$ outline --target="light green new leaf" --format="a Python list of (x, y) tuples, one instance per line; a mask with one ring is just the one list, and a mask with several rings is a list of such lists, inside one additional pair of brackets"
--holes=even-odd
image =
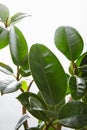
[(60, 26), (55, 32), (54, 40), (57, 48), (71, 61), (73, 61), (77, 59), (80, 55), (83, 49), (83, 42), (82, 38), (78, 32), (77, 31), (77, 30), (72, 27), (66, 26)]
[(5, 5), (1, 4), (0, 5), (0, 17), (2, 22), (6, 23), (7, 20), (9, 16), (9, 10)]
[(30, 16), (26, 13), (19, 12), (15, 14), (11, 17), (11, 23), (15, 23), (19, 21), (24, 18)]
[(0, 27), (0, 49), (1, 49), (8, 45), (9, 41), (8, 36), (8, 30), (4, 29), (5, 28)]
[(83, 128), (87, 126), (87, 105), (81, 102), (72, 102), (68, 103), (61, 108), (63, 109), (61, 109), (59, 114), (58, 117), (60, 123), (64, 126), (65, 126), (75, 129), (79, 129)]
[(69, 80), (69, 82), (70, 92), (73, 98), (73, 99), (78, 100), (82, 98), (84, 96), (87, 89), (87, 87), (85, 79), (81, 78), (77, 78), (76, 76), (71, 76)]
[(62, 67), (59, 61), (56, 57), (48, 48), (41, 44), (35, 44), (31, 46), (29, 57), (30, 67), (33, 77), (37, 85), (37, 86), (41, 92), (46, 102), (51, 105), (55, 105), (60, 103), (64, 98), (66, 93), (66, 85), (67, 87), (66, 79), (66, 75), (63, 68)]
[(13, 75), (13, 71), (11, 67), (1, 62), (0, 63), (0, 72), (1, 70), (4, 74), (5, 73), (9, 75)]
[(26, 92), (28, 88), (28, 86), (27, 81), (22, 81), (21, 84), (22, 82), (22, 87), (21, 87), (24, 92)]
[(21, 31), (15, 26), (11, 26), (10, 29), (9, 34), (10, 44), (9, 42), (11, 54), (14, 64), (18, 66), (21, 66), (23, 61), (24, 61), (25, 58), (28, 54), (28, 48), (27, 43)]
[(30, 117), (26, 114), (22, 115), (22, 116), (18, 122), (15, 127), (15, 130), (17, 130), (22, 126), (20, 125), (24, 125), (22, 124)]

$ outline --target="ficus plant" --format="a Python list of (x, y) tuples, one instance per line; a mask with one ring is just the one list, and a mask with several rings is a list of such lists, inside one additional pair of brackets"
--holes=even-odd
[[(69, 26), (61, 26), (56, 29), (54, 36), (54, 42), (57, 48), (66, 58), (66, 60), (70, 60), (70, 64), (68, 67), (70, 72), (66, 72), (66, 71), (56, 55), (48, 48), (44, 45), (40, 43), (33, 44), (29, 49), (26, 39), (23, 34), (19, 28), (14, 24), (19, 21), (23, 18), (29, 16), (25, 13), (17, 13), (11, 17), (9, 14), (9, 9), (4, 5), (0, 4), (0, 20), (2, 24), (0, 26), (0, 50), (8, 46), (9, 48), (13, 64), (17, 67), (16, 71), (9, 65), (0, 61), (0, 70), (1, 72), (11, 76), (10, 80), (0, 80), (0, 88), (1, 96), (20, 90), (21, 94), (16, 98), (22, 105), (22, 117), (19, 117), (19, 121), (15, 126), (15, 130), (19, 130), (23, 124), (25, 130), (62, 130), (62, 126), (68, 127), (77, 130), (87, 130), (87, 52), (83, 52), (84, 47), (84, 43), (82, 38), (78, 31), (74, 28)], [(37, 127), (33, 126), (30, 128), (27, 120), (29, 120), (28, 112), (34, 116), (38, 121)], [(29, 91), (31, 87), (34, 87), (33, 82), (38, 89), (37, 93)], [(31, 77), (31, 81), (26, 80), (26, 76), (27, 78)], [(69, 95), (69, 99), (67, 102), (66, 99), (67, 95)]]

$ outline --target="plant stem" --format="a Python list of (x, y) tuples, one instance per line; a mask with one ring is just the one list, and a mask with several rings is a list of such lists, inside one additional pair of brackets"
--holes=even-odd
[[(24, 125), (24, 129), (27, 130), (25, 129), (29, 128), (28, 121), (27, 120), (22, 124)], [(26, 109), (23, 105), (22, 110), (22, 114), (26, 114)]]

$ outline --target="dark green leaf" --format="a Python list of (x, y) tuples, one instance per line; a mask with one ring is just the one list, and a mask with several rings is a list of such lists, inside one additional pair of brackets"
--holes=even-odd
[(77, 59), (80, 55), (83, 49), (83, 41), (80, 35), (77, 31), (77, 30), (71, 27), (67, 26), (62, 26), (58, 28), (55, 32), (54, 40), (57, 48), (70, 60), (73, 61)]
[(78, 78), (75, 76), (71, 76), (69, 82), (70, 91), (73, 98), (73, 99), (77, 100), (81, 99), (84, 95), (87, 88), (86, 81), (82, 78)]
[[(43, 110), (47, 110), (46, 104), (35, 94), (30, 92), (25, 92), (23, 93), (16, 98), (21, 102), (23, 106), (25, 106), (26, 109), (34, 116), (38, 119), (46, 121), (47, 120), (47, 116), (43, 111)], [(38, 108), (35, 110), (33, 108), (33, 104), (34, 106), (37, 104), (35, 102), (35, 105), (32, 103), (34, 102), (29, 102), (30, 99), (28, 98), (33, 97), (35, 100), (36, 98)], [(39, 103), (39, 104), (38, 105), (38, 103)]]
[(87, 126), (87, 105), (81, 102), (71, 102), (69, 103), (68, 103), (61, 108), (63, 109), (61, 109), (59, 114), (58, 117), (60, 123), (65, 126), (75, 129), (79, 129), (83, 128)]
[(8, 30), (4, 29), (3, 27), (3, 30), (1, 26), (0, 29), (1, 30), (2, 30), (0, 33), (0, 49), (1, 49), (7, 46), (9, 42), (8, 35)]
[(30, 117), (26, 114), (22, 115), (22, 116), (18, 122), (15, 128), (15, 130), (17, 130), (22, 126), (20, 125), (24, 125), (22, 124)]
[(22, 33), (17, 27), (13, 26), (11, 26), (9, 33), (10, 42), (9, 46), (10, 44), (10, 49), (12, 58), (15, 65), (19, 66), (20, 65), (21, 67), (23, 60), (24, 62), (24, 60), (26, 56), (27, 54), (28, 56), (28, 47), (25, 39)]
[(15, 14), (11, 17), (11, 23), (15, 23), (19, 21), (24, 18), (30, 16), (26, 13), (19, 12)]
[(1, 4), (0, 5), (0, 17), (2, 22), (6, 23), (7, 20), (9, 16), (9, 10), (5, 5)]
[(83, 54), (77, 59), (76, 64), (79, 68), (79, 66), (87, 65), (87, 52), (86, 52)]
[(57, 119), (57, 114), (55, 110), (56, 109), (50, 109), (50, 111), (47, 104), (45, 104), (45, 103), (42, 99), (35, 94), (29, 92), (25, 92), (27, 93), (24, 93), (20, 95), (19, 95), (17, 99), (21, 102), (23, 106), (25, 106), (26, 109), (34, 116), (38, 119), (44, 121), (48, 121), (52, 120)]
[(83, 77), (81, 78), (87, 79), (87, 65), (84, 65), (77, 68), (77, 70), (78, 74), (77, 72), (78, 76), (79, 77)]
[(9, 75), (13, 75), (13, 71), (11, 67), (1, 62), (0, 63), (0, 71), (1, 71)]
[(30, 50), (29, 58), (30, 64), (30, 68), (34, 79), (37, 85), (37, 86), (41, 92), (44, 98), (48, 104), (53, 105), (59, 104), (63, 99), (65, 97), (67, 84), (66, 81), (67, 83), (66, 79), (66, 75), (59, 61), (56, 57), (48, 48), (43, 45), (39, 44), (36, 44), (32, 46)]
[(83, 96), (82, 100), (86, 105), (87, 103), (87, 92), (86, 90), (84, 97)]
[(31, 71), (29, 70), (23, 70), (22, 67), (19, 69), (19, 74), (23, 75), (22, 76), (22, 77), (26, 77), (31, 75)]

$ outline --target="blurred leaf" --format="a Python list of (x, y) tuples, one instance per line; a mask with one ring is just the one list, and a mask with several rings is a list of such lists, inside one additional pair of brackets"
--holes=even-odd
[(22, 89), (25, 93), (27, 91), (28, 87), (28, 86), (26, 81), (22, 81), (21, 84), (22, 82)]
[(77, 30), (71, 27), (67, 26), (60, 26), (55, 32), (54, 40), (57, 48), (71, 61), (73, 61), (77, 59), (80, 55), (83, 49), (83, 41), (80, 35), (77, 31)]
[(46, 102), (50, 105), (56, 105), (60, 103), (63, 99), (65, 97), (67, 84), (66, 79), (66, 75), (63, 68), (60, 63), (58, 59), (56, 57), (48, 48), (41, 44), (33, 44), (35, 45), (31, 45), (33, 46), (31, 47), (29, 56), (30, 66), (31, 71), (36, 84), (37, 84), (37, 86), (41, 92)]
[(1, 70), (4, 74), (5, 73), (9, 75), (13, 75), (13, 71), (11, 67), (1, 62), (0, 63), (0, 72)]
[(23, 60), (24, 62), (24, 60), (26, 56), (27, 54), (28, 56), (28, 48), (27, 43), (21, 31), (15, 26), (11, 26), (10, 29), (9, 34), (10, 42), (9, 46), (10, 44), (10, 49), (12, 58), (15, 65), (19, 66), (20, 65), (21, 67)]
[(84, 97), (83, 96), (82, 100), (86, 105), (87, 103), (87, 92), (86, 90)]
[(22, 124), (30, 117), (26, 114), (22, 115), (22, 116), (18, 122), (15, 128), (15, 130), (17, 130), (22, 126), (20, 125), (24, 125)]
[(1, 49), (7, 46), (9, 42), (8, 35), (8, 30), (4, 29), (5, 28), (0, 27), (0, 49)]
[(78, 78), (75, 76), (71, 76), (69, 82), (70, 91), (73, 98), (73, 99), (77, 100), (81, 99), (84, 95), (86, 91), (87, 87), (86, 82), (83, 78)]
[(83, 128), (87, 126), (87, 105), (81, 102), (70, 102), (66, 104), (65, 104), (60, 111), (59, 115), (58, 116), (59, 122), (64, 126), (69, 127), (75, 129), (79, 129)]
[(19, 12), (15, 14), (11, 17), (11, 23), (15, 23), (26, 17), (31, 16), (26, 13)]
[(9, 10), (5, 5), (1, 4), (0, 5), (0, 17), (2, 22), (6, 23), (9, 16)]
[(19, 81), (15, 81), (11, 83), (2, 91), (2, 94), (5, 94), (14, 92), (18, 90), (21, 86), (21, 82)]

